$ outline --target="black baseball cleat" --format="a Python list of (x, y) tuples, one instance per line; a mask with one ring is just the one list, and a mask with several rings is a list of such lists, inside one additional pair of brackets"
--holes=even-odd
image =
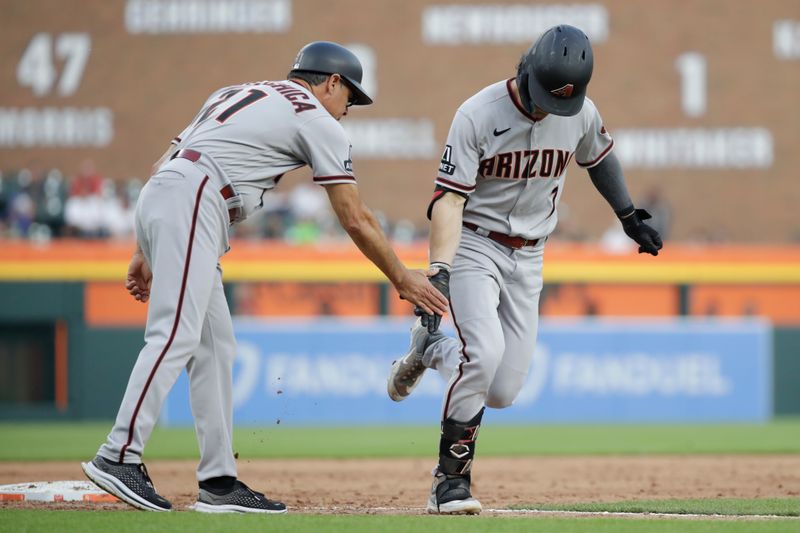
[(478, 514), (483, 510), (480, 502), (471, 495), (469, 476), (461, 476), (449, 475), (439, 472), (437, 467), (433, 472), (434, 478), (427, 506), (427, 513), (432, 514)]
[(170, 511), (172, 507), (171, 503), (157, 493), (144, 464), (120, 463), (108, 460), (98, 455), (90, 462), (81, 464), (83, 471), (89, 479), (102, 489), (134, 507), (146, 511)]
[(286, 505), (281, 502), (269, 499), (262, 493), (254, 491), (237, 479), (232, 489), (221, 491), (200, 488), (197, 502), (190, 508), (196, 511), (207, 513), (265, 513), (278, 514), (287, 512)]

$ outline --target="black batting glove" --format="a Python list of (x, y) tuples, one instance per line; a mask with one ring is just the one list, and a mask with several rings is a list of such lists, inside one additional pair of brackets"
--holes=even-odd
[(642, 221), (653, 218), (645, 209), (635, 209), (631, 206), (616, 213), (622, 224), (624, 233), (639, 245), (639, 253), (648, 253), (656, 257), (663, 245), (662, 240), (658, 232), (653, 228)]
[[(429, 278), (430, 283), (442, 293), (449, 302), (450, 297), (449, 290), (450, 271), (444, 268), (439, 268), (438, 272)], [(441, 322), (442, 316), (438, 314), (428, 314), (421, 308), (416, 306), (414, 310), (415, 315), (420, 317), (421, 324), (428, 329), (431, 334), (437, 331)], [(437, 265), (431, 265), (434, 269)]]

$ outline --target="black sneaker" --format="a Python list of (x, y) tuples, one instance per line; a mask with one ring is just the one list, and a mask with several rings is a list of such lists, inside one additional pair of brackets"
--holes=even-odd
[(213, 491), (200, 488), (197, 502), (191, 508), (198, 512), (213, 513), (230, 513), (234, 512), (243, 513), (283, 513), (287, 511), (285, 504), (267, 498), (264, 494), (254, 491), (237, 479), (233, 488), (219, 494)]
[(98, 455), (90, 462), (81, 464), (83, 470), (87, 477), (99, 487), (123, 501), (139, 509), (149, 511), (170, 511), (172, 507), (171, 503), (157, 493), (144, 464), (120, 463), (110, 461)]
[(428, 514), (479, 514), (482, 510), (481, 503), (470, 494), (470, 476), (449, 476), (442, 473), (436, 468), (433, 472), (434, 478), (427, 506)]

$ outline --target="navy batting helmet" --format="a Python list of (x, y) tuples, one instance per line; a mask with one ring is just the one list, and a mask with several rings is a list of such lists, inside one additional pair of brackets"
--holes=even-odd
[(564, 116), (573, 116), (580, 112), (593, 69), (593, 54), (589, 39), (580, 29), (567, 25), (559, 25), (548, 30), (535, 42), (523, 57), (519, 65), (516, 79), (522, 105), (530, 114), (535, 106), (548, 113)]
[(322, 41), (318, 41), (307, 44), (300, 50), (294, 62), (292, 69), (326, 74), (339, 74), (347, 83), (354, 92), (354, 105), (368, 105), (373, 103), (372, 99), (368, 96), (361, 86), (363, 72), (361, 64), (355, 54), (346, 48), (334, 42)]

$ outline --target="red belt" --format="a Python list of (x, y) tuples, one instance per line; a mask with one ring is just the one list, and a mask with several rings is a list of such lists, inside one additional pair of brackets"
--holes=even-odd
[[(517, 236), (511, 236), (497, 232), (489, 231), (487, 237), (503, 245), (513, 249), (518, 249), (529, 246), (531, 247), (535, 246), (539, 243), (540, 239), (527, 239)], [(473, 223), (463, 222), (463, 226), (477, 233), (482, 234), (479, 227)]]
[[(186, 159), (192, 162), (197, 162), (201, 156), (200, 152), (190, 149), (183, 149), (176, 152), (171, 159), (180, 158)], [(237, 194), (230, 183), (221, 188), (219, 192), (226, 200), (235, 196)], [(235, 221), (236, 209), (231, 208), (229, 210), (229, 217), (231, 221)]]

